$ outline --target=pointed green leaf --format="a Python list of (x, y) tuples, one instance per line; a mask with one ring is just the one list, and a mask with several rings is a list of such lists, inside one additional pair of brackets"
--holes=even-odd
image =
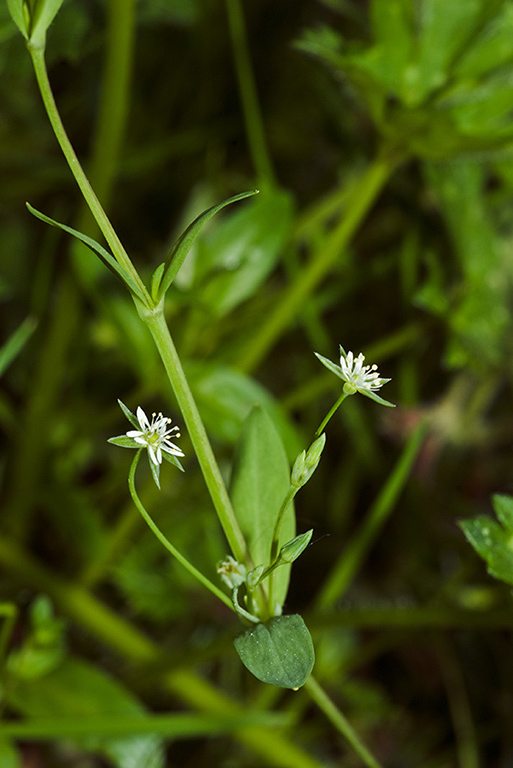
[(7, 5), (11, 16), (14, 22), (25, 38), (28, 41), (30, 29), (30, 21), (26, 12), (24, 12), (24, 5), (23, 0), (7, 0)]
[(64, 0), (36, 0), (32, 4), (30, 42), (32, 46), (44, 47), (45, 44), (46, 32), (60, 8)]
[(271, 618), (268, 622), (255, 625), (237, 636), (234, 641), (235, 648), (245, 667), (261, 681), (280, 687), (296, 689), (304, 685), (312, 670), (315, 662), (315, 653), (311, 636), (301, 616), (297, 615), (289, 615)]
[(164, 272), (165, 268), (165, 263), (161, 263), (156, 269), (152, 275), (151, 286), (151, 295), (155, 302), (158, 300), (159, 290)]
[(44, 222), (62, 230), (73, 236), (83, 243), (102, 260), (112, 273), (116, 275), (137, 298), (145, 305), (147, 305), (147, 299), (128, 273), (116, 260), (109, 252), (93, 239), (64, 224), (57, 222), (34, 208), (28, 203), (26, 203), (28, 210), (35, 216)]
[[(282, 504), (290, 487), (290, 470), (285, 450), (280, 436), (266, 412), (255, 406), (244, 424), (236, 451), (230, 489), (234, 510), (249, 547), (250, 554), (255, 565), (269, 564), (274, 528)], [(291, 566), (287, 565), (276, 571), (274, 579), (274, 597), (281, 606), (286, 598)], [(293, 505), (289, 504), (280, 529), (279, 548), (295, 536), (295, 522)]]
[(165, 294), (175, 278), (195, 240), (204, 224), (218, 212), (227, 205), (258, 193), (258, 189), (253, 191), (241, 193), (218, 204), (208, 209), (198, 216), (181, 235), (173, 247), (168, 256), (165, 263), (165, 270), (161, 280), (158, 292), (159, 301)]

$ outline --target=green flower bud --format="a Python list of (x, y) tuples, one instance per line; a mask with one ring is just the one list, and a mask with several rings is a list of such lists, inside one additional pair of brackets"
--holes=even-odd
[(306, 452), (299, 454), (293, 466), (291, 476), (291, 484), (298, 489), (305, 485), (308, 481), (317, 467), (326, 441), (326, 436), (324, 433), (313, 442)]
[(259, 565), (249, 572), (247, 578), (246, 582), (248, 589), (254, 589), (258, 584), (263, 573), (265, 569), (265, 565)]
[(309, 543), (313, 534), (313, 529), (312, 529), (296, 537), (287, 543), (281, 548), (278, 559), (282, 563), (291, 563), (300, 556)]

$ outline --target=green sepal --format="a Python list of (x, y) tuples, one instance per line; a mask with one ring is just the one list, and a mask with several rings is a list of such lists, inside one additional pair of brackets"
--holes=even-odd
[(196, 218), (182, 234), (176, 242), (168, 255), (164, 265), (164, 272), (155, 299), (158, 303), (166, 293), (180, 269), (190, 249), (204, 224), (225, 206), (253, 195), (258, 194), (258, 189), (253, 191), (241, 193), (222, 202), (206, 210)]
[(301, 616), (296, 614), (271, 618), (269, 621), (250, 627), (234, 639), (234, 644), (241, 661), (252, 674), (263, 682), (285, 688), (297, 689), (304, 685), (312, 670), (315, 662), (315, 652), (311, 636)]
[(134, 439), (125, 435), (109, 438), (107, 441), (108, 443), (113, 444), (119, 447), (134, 449), (142, 448), (141, 444), (136, 443)]
[(26, 202), (27, 209), (35, 216), (44, 222), (62, 230), (72, 235), (88, 247), (91, 251), (97, 255), (110, 270), (115, 275), (123, 282), (133, 295), (135, 295), (146, 307), (148, 303), (147, 298), (136, 284), (129, 274), (116, 260), (109, 252), (93, 239), (68, 226), (58, 222), (38, 211)]
[(315, 356), (320, 360), (325, 367), (341, 379), (345, 380), (343, 377), (340, 365), (337, 365), (327, 358), (316, 352), (314, 352)]
[(130, 411), (130, 409), (118, 398), (117, 402), (123, 412), (125, 416), (128, 420), (136, 429), (140, 429), (140, 425), (134, 413)]
[[(382, 405), (389, 407), (396, 407), (394, 404), (382, 398), (374, 392), (370, 391), (360, 390), (356, 390), (361, 394), (369, 398)], [(381, 380), (385, 382), (390, 380)]]
[(149, 458), (149, 463), (151, 471), (154, 481), (160, 491), (161, 488), (160, 483), (160, 464), (156, 464), (150, 459)]
[(185, 471), (180, 461), (174, 454), (170, 454), (163, 450), (162, 451), (162, 458), (166, 461), (182, 471), (183, 472)]

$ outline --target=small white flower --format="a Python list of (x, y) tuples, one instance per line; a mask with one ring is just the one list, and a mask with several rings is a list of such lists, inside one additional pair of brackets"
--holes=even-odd
[(127, 431), (126, 436), (133, 439), (137, 443), (147, 448), (150, 460), (156, 467), (162, 463), (162, 451), (175, 456), (184, 456), (184, 453), (172, 442), (169, 436), (173, 434), (174, 438), (179, 438), (180, 434), (177, 426), (169, 428), (171, 423), (171, 419), (162, 415), (162, 413), (152, 415), (151, 423), (143, 409), (139, 406), (136, 412), (137, 421), (139, 422), (140, 430), (131, 430)]
[(231, 589), (237, 588), (246, 581), (247, 574), (247, 570), (245, 566), (234, 559), (232, 556), (228, 555), (225, 560), (218, 562), (217, 567), (217, 572), (225, 584)]
[(328, 359), (317, 353), (315, 353), (319, 360), (332, 372), (344, 381), (344, 392), (348, 395), (354, 394), (358, 392), (369, 397), (382, 405), (393, 406), (393, 404), (379, 397), (376, 393), (383, 385), (391, 380), (386, 378), (381, 378), (377, 370), (377, 365), (364, 365), (365, 357), (361, 352), (356, 358), (350, 350), (347, 354), (341, 345), (340, 347), (340, 366), (336, 365)]
[(370, 365), (363, 365), (365, 358), (361, 352), (356, 359), (350, 350), (346, 355), (341, 349), (340, 362), (342, 377), (350, 387), (357, 391), (365, 390), (370, 391), (378, 390), (388, 380), (380, 379), (376, 364)]

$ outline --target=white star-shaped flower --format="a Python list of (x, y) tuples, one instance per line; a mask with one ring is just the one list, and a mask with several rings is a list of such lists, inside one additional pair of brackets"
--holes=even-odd
[(390, 379), (380, 377), (375, 364), (371, 365), (364, 365), (365, 357), (361, 352), (356, 358), (350, 350), (347, 354), (341, 345), (340, 347), (340, 366), (338, 366), (331, 361), (319, 354), (315, 353), (318, 359), (332, 372), (344, 381), (344, 391), (347, 395), (351, 395), (357, 392), (371, 398), (380, 404), (393, 407), (393, 404), (380, 397), (376, 393), (384, 384), (390, 381)]
[(127, 431), (126, 436), (135, 440), (135, 442), (147, 448), (150, 460), (156, 465), (162, 464), (162, 451), (175, 456), (184, 456), (184, 453), (176, 445), (172, 443), (169, 436), (174, 433), (174, 438), (179, 438), (180, 434), (177, 426), (169, 428), (171, 423), (171, 419), (162, 415), (162, 413), (157, 414), (153, 413), (151, 423), (143, 409), (139, 406), (136, 412), (137, 419), (139, 423), (140, 429)]
[(153, 414), (150, 422), (143, 409), (139, 406), (135, 415), (118, 399), (119, 405), (130, 422), (136, 429), (130, 430), (124, 435), (108, 439), (109, 442), (122, 447), (140, 450), (143, 446), (147, 449), (151, 471), (157, 486), (160, 487), (159, 477), (161, 464), (163, 459), (173, 464), (183, 472), (183, 468), (177, 457), (185, 456), (180, 448), (171, 441), (171, 434), (174, 439), (181, 437), (178, 426), (170, 427), (171, 419), (163, 416), (162, 413)]

